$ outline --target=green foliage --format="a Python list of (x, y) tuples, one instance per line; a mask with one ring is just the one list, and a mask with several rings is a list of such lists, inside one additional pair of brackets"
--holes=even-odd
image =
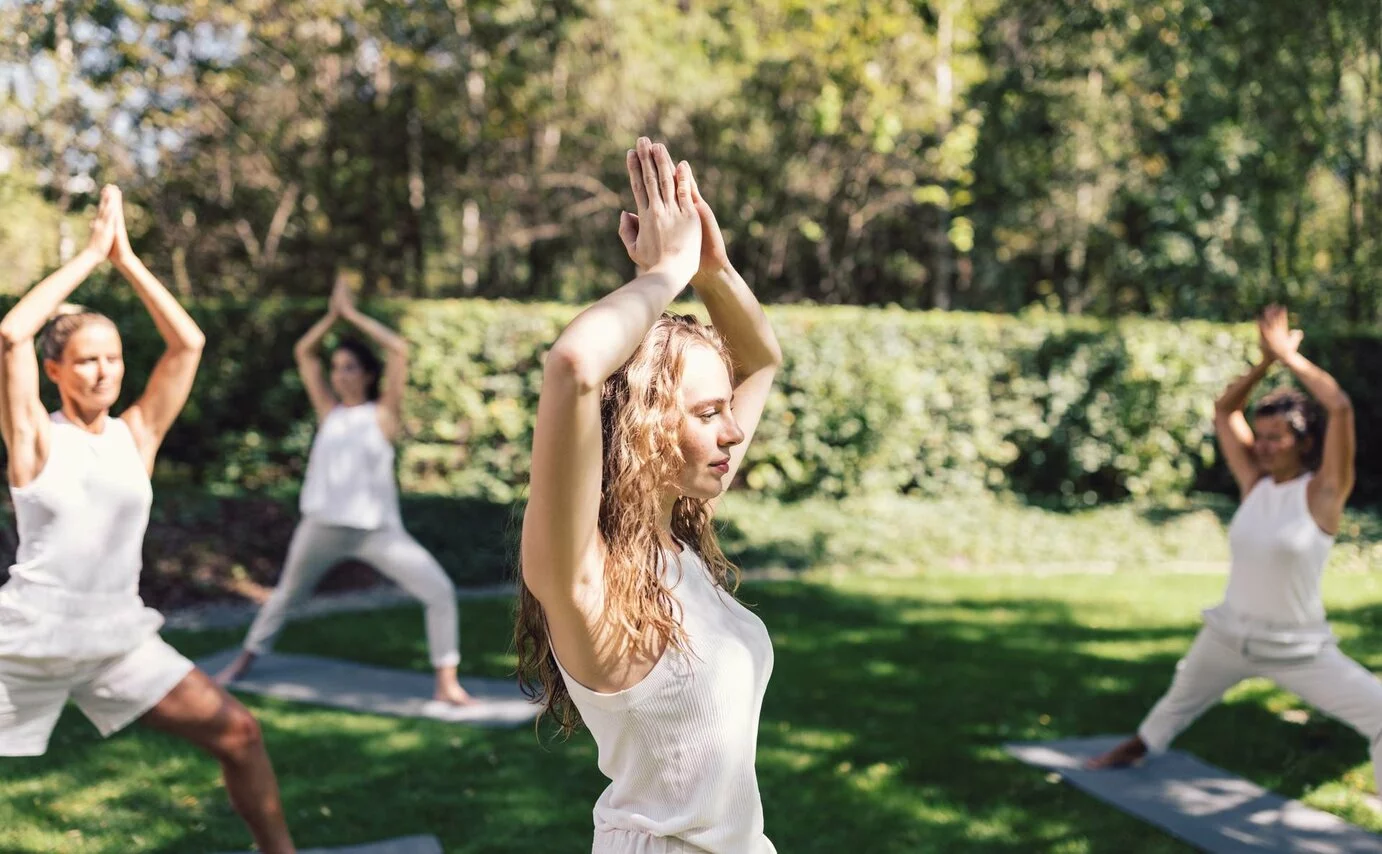
[[(1217, 457), (1212, 428), (1212, 401), (1255, 353), (1254, 331), (1246, 325), (1074, 319), (1040, 312), (1018, 317), (836, 307), (769, 307), (768, 312), (787, 358), (741, 475), (745, 487), (779, 499), (897, 492), (941, 496), (1006, 490), (1069, 507), (1128, 497), (1164, 500), (1195, 488), (1229, 489)], [(405, 491), (484, 500), (505, 506), (523, 500), (543, 353), (576, 310), (559, 305), (449, 300), (378, 303), (370, 309), (398, 325), (413, 345), (399, 476)], [(162, 458), (165, 476), (211, 486), (275, 491), (292, 490), (300, 478), (314, 427), (291, 355), (292, 344), (323, 308), (317, 301), (199, 301), (191, 310), (208, 334), (207, 352), (188, 408), (168, 438)], [(1382, 417), (1371, 391), (1382, 366), (1382, 338), (1374, 334), (1308, 330), (1305, 352), (1335, 374), (1354, 399), (1361, 425)], [(137, 394), (160, 346), (143, 310), (121, 291), (96, 291), (88, 300), (119, 318), (127, 340), (126, 401)], [(1382, 455), (1365, 441), (1359, 449), (1359, 501), (1376, 500), (1382, 482)]]

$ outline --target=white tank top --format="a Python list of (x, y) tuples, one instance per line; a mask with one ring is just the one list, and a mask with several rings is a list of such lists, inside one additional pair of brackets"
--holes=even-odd
[(394, 467), (395, 449), (379, 425), (377, 403), (370, 402), (354, 406), (336, 406), (324, 418), (314, 438), (300, 499), (300, 509), (303, 516), (324, 524), (368, 530), (401, 524)]
[(1269, 629), (1313, 628), (1327, 630), (1321, 592), (1321, 578), (1334, 538), (1321, 530), (1308, 509), (1307, 486), (1313, 475), (1308, 474), (1280, 484), (1269, 477), (1262, 478), (1249, 492), (1234, 515), (1228, 530), (1231, 558), (1230, 574), (1223, 605), (1233, 616)]
[(144, 463), (125, 421), (107, 416), (101, 433), (96, 435), (71, 424), (60, 413), (52, 413), (49, 456), (37, 477), (27, 485), (10, 489), (15, 509), (19, 543), (10, 581), (0, 591), (0, 654), (77, 659), (101, 658), (129, 651), (159, 629), (162, 617), (144, 606), (138, 594), (143, 541), (152, 501), (152, 489)]
[(773, 666), (772, 642), (762, 621), (712, 580), (700, 556), (685, 549), (679, 559), (669, 553), (667, 576), (688, 639), (688, 653), (669, 647), (649, 674), (634, 687), (612, 694), (592, 692), (560, 670), (568, 691), (597, 744), (599, 768), (611, 782), (595, 804), (595, 854), (622, 854), (633, 841), (623, 832), (674, 838), (711, 854), (776, 854), (772, 843), (763, 835), (763, 815), (755, 768), (756, 745), (762, 701)]

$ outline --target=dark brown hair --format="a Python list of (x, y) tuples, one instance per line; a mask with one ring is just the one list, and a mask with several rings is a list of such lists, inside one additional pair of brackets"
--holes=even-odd
[(105, 315), (77, 304), (65, 303), (47, 320), (38, 337), (39, 353), (44, 360), (61, 361), (67, 345), (73, 335), (80, 329), (92, 322), (105, 322), (115, 327), (114, 322)]
[(1295, 388), (1280, 388), (1268, 393), (1254, 407), (1254, 418), (1273, 416), (1282, 416), (1301, 448), (1301, 460), (1308, 470), (1315, 471), (1321, 466), (1326, 424), (1326, 415), (1316, 401)]

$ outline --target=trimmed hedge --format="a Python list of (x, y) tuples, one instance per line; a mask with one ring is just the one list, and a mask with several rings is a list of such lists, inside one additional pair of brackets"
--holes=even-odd
[[(1107, 323), (1040, 313), (1017, 317), (841, 307), (785, 306), (768, 309), (787, 359), (742, 476), (748, 487), (782, 499), (888, 491), (949, 495), (999, 489), (1072, 506), (1135, 496), (1164, 500), (1194, 488), (1225, 489), (1230, 483), (1216, 460), (1211, 419), (1213, 398), (1256, 352), (1251, 326), (1128, 320)], [(414, 346), (400, 472), (403, 490), (509, 503), (522, 499), (543, 352), (577, 307), (480, 301), (379, 302), (366, 308), (400, 327)], [(208, 486), (255, 490), (293, 488), (301, 476), (314, 425), (290, 353), (295, 340), (324, 308), (320, 301), (199, 302), (192, 309), (210, 342), (192, 399), (163, 450), (161, 476)], [(1359, 502), (1376, 501), (1382, 492), (1382, 458), (1367, 439), (1380, 411), (1371, 387), (1382, 374), (1382, 335), (1307, 329), (1305, 352), (1335, 374), (1356, 403), (1359, 427)], [(90, 303), (115, 315), (127, 337), (127, 397), (138, 391), (161, 345), (141, 307), (122, 290), (98, 288)]]

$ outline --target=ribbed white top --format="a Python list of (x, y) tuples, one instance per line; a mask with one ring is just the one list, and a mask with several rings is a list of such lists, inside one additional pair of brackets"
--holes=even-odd
[(161, 616), (144, 606), (138, 595), (138, 581), (142, 565), (142, 546), (152, 502), (152, 487), (133, 437), (123, 419), (106, 417), (101, 434), (93, 434), (71, 424), (60, 413), (52, 413), (51, 445), (46, 463), (36, 478), (24, 487), (11, 487), (19, 543), (10, 581), (0, 591), (0, 654), (81, 659), (105, 657), (130, 650), (161, 625)]
[(376, 402), (335, 407), (324, 418), (314, 438), (300, 499), (300, 509), (303, 516), (325, 524), (372, 531), (393, 524), (401, 524), (394, 466), (395, 448), (380, 428)]
[(1280, 484), (1267, 477), (1260, 480), (1244, 499), (1233, 518), (1228, 531), (1231, 555), (1231, 566), (1224, 604), (1233, 614), (1257, 623), (1280, 628), (1321, 626), (1326, 619), (1321, 594), (1321, 578), (1334, 538), (1321, 530), (1308, 509), (1307, 486), (1313, 476), (1308, 474)]
[(597, 744), (599, 769), (612, 781), (595, 804), (595, 854), (633, 854), (642, 850), (646, 835), (677, 840), (709, 854), (774, 854), (775, 849), (763, 833), (763, 813), (754, 766), (761, 705), (773, 665), (772, 642), (762, 621), (712, 580), (701, 557), (686, 549), (678, 556), (670, 553), (664, 569), (687, 636), (688, 651), (668, 648), (650, 673), (634, 687), (612, 694), (592, 692), (561, 671), (571, 696)]

